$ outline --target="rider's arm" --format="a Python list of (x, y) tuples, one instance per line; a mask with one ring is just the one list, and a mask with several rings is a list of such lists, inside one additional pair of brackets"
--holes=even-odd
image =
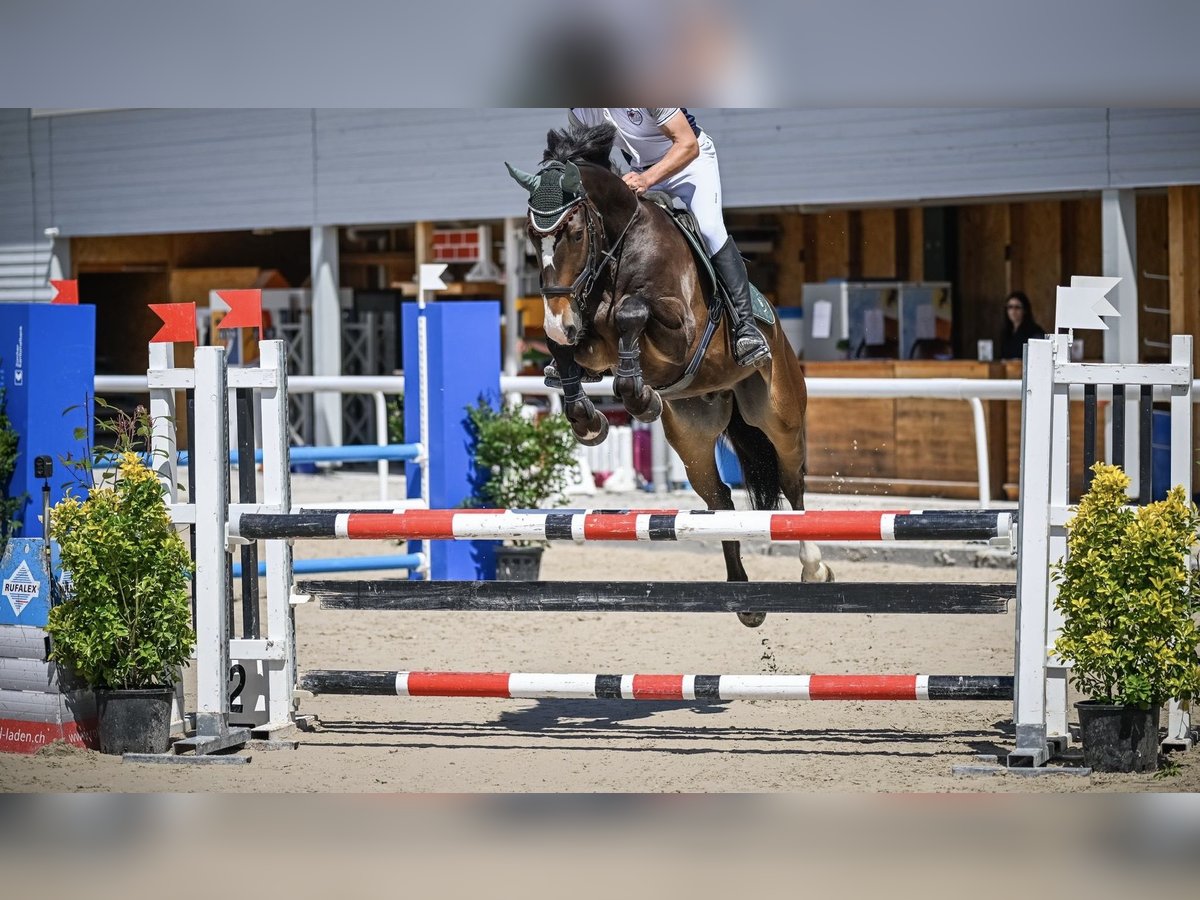
[(672, 146), (661, 160), (648, 168), (643, 174), (649, 185), (657, 184), (679, 173), (699, 156), (699, 147), (697, 139), (687, 118), (682, 111), (678, 111), (659, 127), (672, 141)]

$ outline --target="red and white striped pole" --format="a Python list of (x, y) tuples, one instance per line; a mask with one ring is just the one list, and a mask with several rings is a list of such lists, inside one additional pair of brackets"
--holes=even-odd
[(247, 514), (231, 525), (231, 532), (245, 539), (287, 538), (326, 539), (607, 541), (744, 540), (799, 541), (987, 540), (1011, 535), (1013, 511), (947, 510), (917, 511), (735, 511), (622, 509), (615, 510), (411, 510), (395, 513), (352, 512), (293, 515)]
[(368, 695), (392, 695), (414, 697), (466, 697), (520, 699), (593, 699), (678, 701), (785, 700), (813, 701), (818, 700), (866, 701), (986, 700), (1011, 701), (1013, 696), (1013, 676), (979, 675), (733, 675), (577, 674), (456, 672), (323, 671), (308, 672), (300, 679), (300, 687), (315, 694)]

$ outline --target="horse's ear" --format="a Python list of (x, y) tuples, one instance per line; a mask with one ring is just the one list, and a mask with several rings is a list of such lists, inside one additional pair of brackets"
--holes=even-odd
[(540, 176), (527, 173), (514, 167), (506, 162), (505, 165), (511, 177), (515, 180), (531, 194), (537, 187), (540, 181)]
[(564, 172), (561, 182), (563, 193), (573, 196), (581, 195), (583, 191), (581, 176), (578, 166), (572, 163), (565, 163)]

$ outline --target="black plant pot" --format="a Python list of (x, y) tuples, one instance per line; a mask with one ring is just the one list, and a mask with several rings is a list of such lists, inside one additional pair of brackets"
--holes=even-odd
[(174, 692), (170, 686), (139, 689), (95, 690), (98, 716), (98, 739), (101, 752), (116, 755), (127, 753), (165, 753), (169, 750), (172, 703)]
[(537, 581), (540, 573), (540, 563), (544, 547), (524, 547), (502, 546), (496, 549), (496, 581)]
[(1159, 707), (1144, 711), (1138, 707), (1099, 703), (1095, 701), (1085, 701), (1074, 704), (1080, 715), (1080, 731), (1083, 748), (1084, 763), (1098, 772), (1147, 772), (1157, 770), (1159, 754)]

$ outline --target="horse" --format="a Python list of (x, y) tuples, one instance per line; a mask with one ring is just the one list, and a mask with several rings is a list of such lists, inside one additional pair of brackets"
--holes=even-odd
[[(549, 131), (541, 168), (533, 175), (505, 163), (511, 176), (529, 192), (528, 233), (539, 255), (548, 345), (564, 391), (564, 411), (580, 444), (594, 445), (604, 441), (609, 424), (583, 391), (582, 382), (611, 372), (614, 392), (632, 417), (646, 423), (661, 418), (667, 441), (682, 459), (691, 485), (711, 510), (734, 510), (731, 491), (719, 475), (715, 448), (722, 433), (729, 438), (740, 464), (752, 508), (778, 509), (781, 492), (796, 511), (804, 508), (806, 387), (802, 368), (779, 323), (760, 325), (773, 355), (758, 367), (741, 367), (734, 361), (729, 323), (713, 280), (700, 266), (680, 228), (659, 204), (635, 195), (609, 163), (615, 129), (609, 124)], [(833, 581), (833, 576), (815, 544), (801, 542), (802, 581)], [(737, 540), (722, 542), (728, 581), (748, 581)], [(764, 613), (738, 613), (743, 624), (755, 628), (766, 618)]]

